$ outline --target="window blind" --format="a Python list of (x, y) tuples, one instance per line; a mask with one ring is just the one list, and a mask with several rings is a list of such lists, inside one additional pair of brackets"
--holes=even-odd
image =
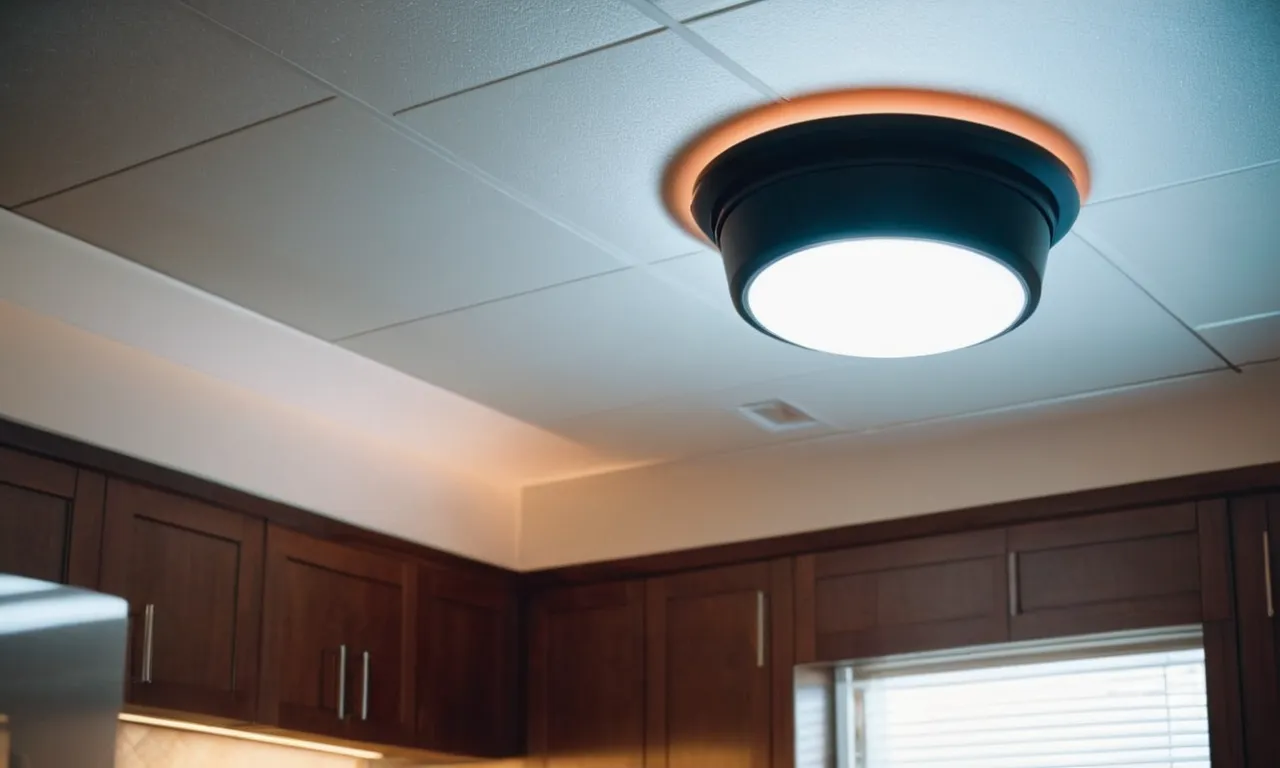
[(1005, 661), (988, 651), (982, 658), (947, 662), (934, 658), (922, 664), (855, 665), (846, 669), (842, 695), (851, 697), (841, 737), (853, 740), (847, 753), (856, 768), (1204, 768), (1210, 767), (1204, 656), (1198, 636), (1190, 647), (1184, 634), (1160, 644), (1147, 640), (1134, 650), (1113, 644), (1099, 647), (1020, 649)]

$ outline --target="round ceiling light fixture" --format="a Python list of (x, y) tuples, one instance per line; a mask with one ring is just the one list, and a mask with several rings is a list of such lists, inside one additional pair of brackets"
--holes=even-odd
[[(846, 98), (840, 111), (815, 114), (803, 101), (786, 104), (802, 118), (788, 122), (778, 115), (762, 120), (758, 111), (716, 128), (693, 145), (669, 171), (666, 198), (676, 219), (720, 249), (738, 314), (763, 332), (799, 346), (842, 355), (885, 358), (929, 355), (974, 345), (1006, 333), (1025, 321), (1037, 307), (1049, 248), (1068, 232), (1088, 188), (1087, 167), (1079, 150), (1051, 127), (1011, 108), (965, 97), (917, 91), (842, 92), (846, 95), (897, 94), (914, 94), (934, 109), (852, 110)], [(981, 105), (987, 120), (974, 120), (974, 105)]]

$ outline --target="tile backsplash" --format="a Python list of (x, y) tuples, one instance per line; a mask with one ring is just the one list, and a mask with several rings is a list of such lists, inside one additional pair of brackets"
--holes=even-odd
[(248, 741), (222, 736), (121, 722), (119, 726), (116, 753), (116, 768), (258, 768), (262, 766), (273, 768), (369, 768), (368, 760), (285, 746)]

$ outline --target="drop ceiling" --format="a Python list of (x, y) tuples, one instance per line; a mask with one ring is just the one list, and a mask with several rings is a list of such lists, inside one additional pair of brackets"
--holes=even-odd
[[(309, 334), (620, 459), (655, 462), (840, 432), (868, 431), (1141, 384), (1280, 359), (1280, 5), (1273, 0), (1017, 0), (760, 0), (740, 4), (713, 0), (318, 0), (264, 3), (253, 0), (15, 0), (0, 7), (0, 205)], [(1090, 157), (1096, 188), (1074, 231), (1051, 255), (1041, 308), (1026, 326), (989, 344), (938, 357), (912, 360), (848, 360), (790, 347), (749, 330), (733, 313), (718, 258), (667, 219), (657, 193), (664, 166), (685, 141), (735, 111), (818, 89), (886, 85), (944, 88), (1006, 101), (1054, 121), (1079, 141)], [(812, 429), (771, 434), (741, 417), (737, 406), (777, 398), (818, 419)]]

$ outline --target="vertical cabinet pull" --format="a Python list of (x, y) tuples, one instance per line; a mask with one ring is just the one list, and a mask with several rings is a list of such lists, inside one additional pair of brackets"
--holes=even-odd
[(1262, 535), (1263, 553), (1264, 577), (1264, 582), (1267, 616), (1270, 617), (1275, 617), (1275, 611), (1273, 597), (1273, 592), (1269, 538), (1269, 532), (1264, 530)]
[(1020, 608), (1018, 567), (1018, 556), (1017, 552), (1010, 552), (1007, 556), (1008, 586), (1008, 606), (1009, 614), (1012, 618), (1018, 616)]
[(337, 713), (338, 720), (344, 720), (346, 716), (345, 706), (346, 686), (347, 648), (345, 644), (339, 645), (338, 664)]
[(369, 695), (370, 675), (370, 651), (364, 651), (362, 655), (362, 680), (361, 701), (360, 718), (363, 722), (368, 720)]
[(757, 590), (756, 597), (757, 597), (756, 626), (756, 648), (757, 656), (756, 660), (758, 668), (763, 668), (765, 664), (765, 593), (761, 590)]
[(144, 631), (141, 682), (146, 683), (152, 683), (154, 629), (155, 605), (149, 602), (144, 609)]

